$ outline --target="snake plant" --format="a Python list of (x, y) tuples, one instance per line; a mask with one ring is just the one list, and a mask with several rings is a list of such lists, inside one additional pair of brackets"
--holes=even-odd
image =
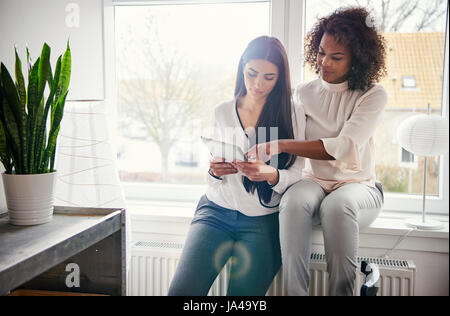
[[(63, 114), (65, 102), (68, 92), (71, 70), (71, 54), (68, 42), (64, 56), (59, 56), (53, 74), (50, 62), (50, 47), (44, 42), (40, 57), (32, 64), (29, 52), (27, 47), (27, 57), (28, 79), (26, 88), (25, 81), (22, 71), (22, 63), (15, 49), (15, 82), (12, 78), (5, 65), (1, 62), (0, 75), (0, 159), (7, 174), (38, 174), (54, 172), (55, 155), (57, 139)], [(49, 93), (44, 93), (47, 83)]]

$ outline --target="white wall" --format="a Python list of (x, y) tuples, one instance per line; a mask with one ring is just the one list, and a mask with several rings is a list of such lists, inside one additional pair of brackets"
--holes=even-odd
[(14, 45), (16, 45), (22, 62), (23, 72), (26, 78), (26, 46), (27, 44), (34, 62), (40, 54), (44, 41), (51, 47), (51, 61), (53, 70), (58, 56), (64, 53), (69, 38), (72, 56), (72, 69), (71, 82), (69, 88), (68, 100), (104, 100), (104, 70), (103, 47), (103, 4), (101, 0), (0, 0), (0, 31), (1, 35), (0, 48), (0, 59), (6, 66), (14, 78)]
[[(72, 57), (72, 65), (71, 80), (67, 100), (101, 100), (105, 98), (104, 81), (103, 0), (0, 0), (0, 61), (4, 63), (14, 79), (15, 73), (14, 67), (15, 63), (14, 45), (16, 46), (22, 62), (22, 70), (27, 81), (26, 52), (26, 46), (28, 46), (33, 62), (39, 57), (44, 41), (51, 47), (51, 62), (53, 71), (58, 57), (65, 52), (67, 42), (69, 38)], [(2, 181), (0, 178), (0, 215), (6, 208)], [(0, 173), (5, 172), (3, 167), (0, 163)]]

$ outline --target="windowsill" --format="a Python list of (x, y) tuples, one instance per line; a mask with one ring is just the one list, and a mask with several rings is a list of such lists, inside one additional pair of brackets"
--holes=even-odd
[[(422, 215), (415, 213), (408, 213), (383, 210), (375, 221), (368, 227), (361, 230), (361, 234), (379, 235), (403, 236), (409, 232), (408, 236), (413, 237), (428, 238), (449, 239), (449, 217), (445, 215), (427, 215), (427, 218), (443, 222), (443, 228), (439, 230), (420, 230), (410, 231), (413, 230), (404, 223), (405, 219), (413, 217), (419, 217)], [(133, 200), (128, 202), (127, 209), (132, 219), (137, 221), (142, 220), (146, 221), (150, 219), (158, 221), (185, 223), (190, 223), (194, 214), (197, 203), (190, 202)], [(316, 227), (315, 230), (320, 230), (320, 227)]]
[[(178, 203), (177, 208), (185, 204), (188, 209), (192, 204), (195, 208), (197, 202), (207, 189), (206, 185), (155, 183), (143, 183), (121, 182), (126, 199), (134, 204), (139, 203), (150, 205), (157, 201), (157, 203), (163, 202), (164, 205)], [(417, 214), (417, 210), (421, 210), (422, 204), (422, 195), (415, 195), (386, 192), (384, 208), (387, 210), (395, 210), (399, 213), (407, 214), (407, 212), (411, 212), (409, 216)], [(429, 213), (438, 214), (443, 215), (448, 223), (448, 210), (446, 213), (444, 208), (448, 208), (448, 202), (435, 196), (427, 196), (427, 209)], [(189, 215), (189, 210), (184, 210), (183, 213), (187, 211)], [(180, 212), (174, 211), (178, 214)]]

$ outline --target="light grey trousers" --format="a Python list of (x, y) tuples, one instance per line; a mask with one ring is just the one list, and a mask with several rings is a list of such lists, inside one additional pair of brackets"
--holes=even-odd
[(354, 283), (356, 276), (356, 261), (359, 238), (359, 222), (370, 224), (379, 214), (372, 209), (381, 208), (383, 203), (383, 196), (382, 189), (374, 188), (358, 183), (347, 184), (330, 193), (323, 190), (319, 184), (309, 179), (303, 179), (288, 189), (283, 196), (280, 205), (279, 223), (284, 285), (288, 295), (308, 295), (309, 279), (309, 269), (312, 241), (312, 229), (313, 225), (321, 224), (323, 232), (325, 252), (329, 277), (329, 295), (353, 295)]

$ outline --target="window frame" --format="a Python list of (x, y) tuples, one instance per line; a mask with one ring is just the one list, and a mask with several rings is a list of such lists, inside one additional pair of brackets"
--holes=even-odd
[[(285, 46), (290, 63), (292, 87), (303, 81), (303, 73), (301, 65), (303, 64), (303, 53), (305, 30), (306, 0), (271, 0), (270, 11), (271, 11), (270, 34), (278, 38)], [(105, 83), (105, 90), (106, 100), (113, 105), (108, 113), (110, 134), (113, 148), (117, 148), (116, 140), (117, 132), (115, 125), (117, 121), (115, 70), (114, 6), (129, 5), (207, 3), (267, 2), (264, 0), (164, 0), (103, 0), (104, 8), (104, 15)], [(195, 202), (206, 189), (206, 185), (184, 185), (149, 183), (122, 183), (125, 197), (130, 200), (158, 200)], [(449, 214), (449, 154), (441, 155), (440, 172), (439, 197), (433, 196), (427, 197), (427, 214)], [(417, 213), (422, 211), (422, 195), (412, 195), (386, 192), (385, 197), (384, 211), (407, 212)], [(448, 119), (449, 105), (449, 16), (447, 8), (444, 61), (442, 99), (442, 116)]]

